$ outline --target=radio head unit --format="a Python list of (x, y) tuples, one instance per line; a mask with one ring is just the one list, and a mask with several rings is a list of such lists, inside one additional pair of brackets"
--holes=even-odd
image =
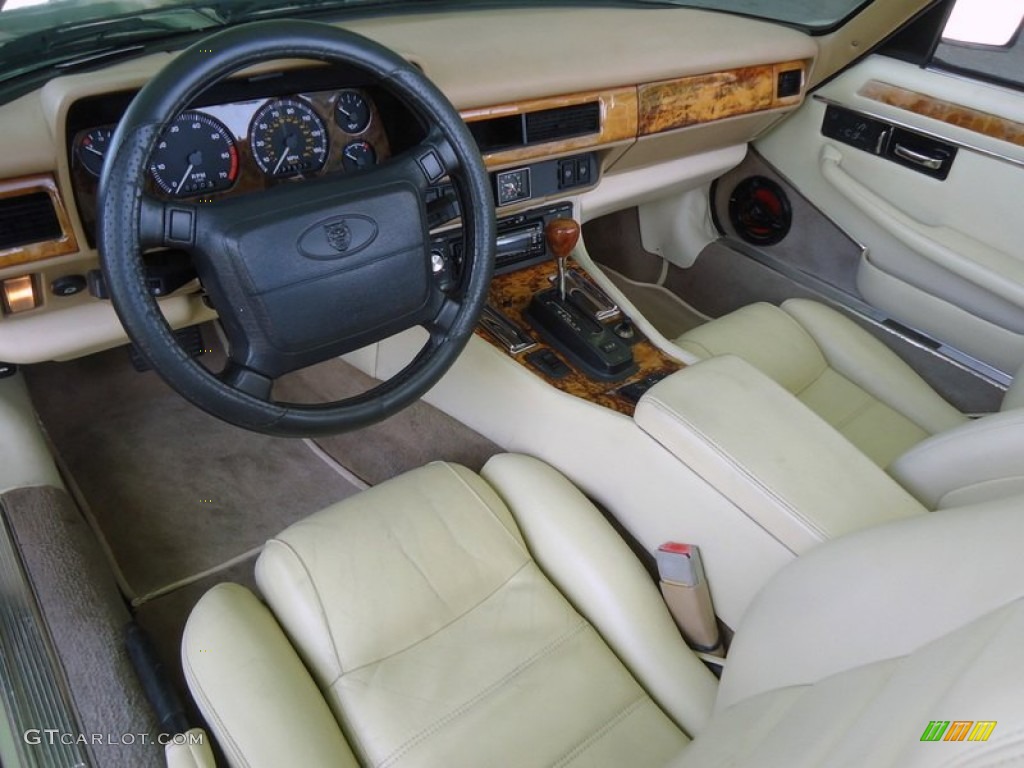
[[(495, 274), (500, 274), (551, 259), (552, 255), (548, 252), (544, 232), (547, 222), (557, 218), (572, 218), (572, 203), (557, 203), (499, 219), (497, 225)], [(439, 268), (451, 270), (453, 266), (455, 275), (460, 272), (463, 259), (461, 236), (461, 230), (456, 229), (434, 237), (431, 241), (431, 253), (436, 272)]]

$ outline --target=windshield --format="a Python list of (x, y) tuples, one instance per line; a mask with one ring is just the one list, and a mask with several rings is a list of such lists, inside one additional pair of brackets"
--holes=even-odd
[[(373, 14), (475, 8), (509, 8), (525, 10), (553, 5), (551, 0), (311, 0), (0, 0), (0, 84), (20, 81), (20, 87), (26, 87), (25, 77), (44, 78), (57, 72), (98, 65), (115, 57), (137, 55), (144, 50), (181, 48), (220, 27), (257, 19), (292, 17), (315, 14), (329, 18), (349, 13)], [(588, 0), (561, 0), (560, 5), (640, 7), (690, 7), (746, 15), (797, 26), (817, 33), (833, 28), (872, 0)]]
[[(200, 7), (197, 3), (178, 0), (0, 0), (2, 19), (0, 26), (0, 41), (22, 34), (64, 24), (104, 19), (140, 12), (147, 12), (156, 8), (177, 6)], [(833, 27), (871, 0), (639, 0), (636, 4), (690, 7), (747, 15), (804, 27), (812, 30)], [(238, 6), (257, 12), (283, 6), (300, 15), (304, 7), (317, 8), (322, 3), (297, 0), (227, 0), (206, 5), (220, 9)], [(356, 6), (365, 7), (393, 5), (393, 0), (334, 0), (333, 7)], [(471, 0), (463, 0), (457, 4), (462, 6), (474, 4)], [(419, 0), (425, 6), (431, 0)], [(411, 6), (416, 2), (401, 5)]]

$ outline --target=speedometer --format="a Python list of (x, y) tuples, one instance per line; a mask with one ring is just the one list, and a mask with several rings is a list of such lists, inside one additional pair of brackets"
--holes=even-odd
[(165, 130), (152, 154), (149, 169), (155, 182), (162, 191), (175, 197), (184, 197), (224, 190), (232, 186), (238, 174), (238, 159), (236, 146), (226, 127), (210, 116), (199, 112), (184, 112)]
[(294, 99), (282, 99), (270, 102), (260, 109), (253, 118), (250, 127), (250, 141), (253, 157), (265, 175), (279, 178), (320, 171), (326, 161), (328, 150), (327, 132), (323, 121), (307, 103)]

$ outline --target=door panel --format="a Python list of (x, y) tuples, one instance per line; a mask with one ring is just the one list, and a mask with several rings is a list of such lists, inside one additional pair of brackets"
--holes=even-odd
[[(808, 197), (868, 249), (858, 269), (858, 288), (864, 298), (891, 316), (1004, 371), (1013, 372), (1024, 360), (1024, 253), (1017, 224), (1024, 215), (1019, 202), (1024, 185), (1024, 93), (930, 70), (875, 54), (820, 89), (795, 115), (757, 143), (757, 149)], [(850, 110), (868, 118), (864, 127), (871, 141), (853, 131), (846, 140), (825, 137), (822, 127), (829, 104)], [(943, 145), (954, 153), (945, 181), (913, 166), (942, 160)], [(903, 158), (890, 157), (900, 141)]]

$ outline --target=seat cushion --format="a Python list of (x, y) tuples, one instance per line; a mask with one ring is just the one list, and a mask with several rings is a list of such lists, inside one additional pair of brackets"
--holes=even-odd
[(549, 582), (531, 556), (507, 508), (487, 484), (467, 469), (446, 464), (435, 464), (407, 474), (325, 510), (293, 526), (269, 542), (256, 567), (260, 589), (309, 668), (362, 763), (377, 766), (436, 765), (661, 765), (689, 739), (656, 705), (593, 628)]
[(703, 358), (734, 353), (761, 370), (793, 394), (879, 465), (883, 467), (929, 435), (963, 424), (966, 417), (939, 397), (915, 372), (886, 347), (840, 313), (814, 301), (792, 299), (778, 307), (765, 303), (752, 304), (694, 329), (679, 338), (676, 344)]
[[(895, 768), (942, 765), (1010, 765), (1024, 761), (1021, 724), (1024, 720), (1024, 667), (1019, 656), (1024, 640), (1024, 560), (1017, 554), (1024, 530), (1019, 500), (1002, 500), (887, 524), (823, 544), (782, 571), (761, 593), (737, 630), (711, 723), (689, 746), (672, 767), (874, 766)], [(996, 722), (990, 738), (982, 743), (921, 742), (930, 722)]]

